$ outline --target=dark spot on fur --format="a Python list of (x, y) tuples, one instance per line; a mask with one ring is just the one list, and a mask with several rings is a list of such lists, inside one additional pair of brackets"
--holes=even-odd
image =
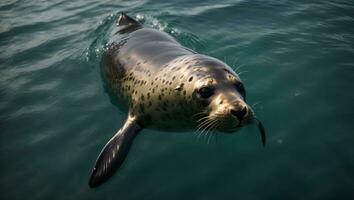
[(138, 106), (140, 107), (140, 111), (143, 113), (144, 113), (144, 109), (145, 111), (144, 106), (145, 105), (141, 104)]
[(188, 81), (191, 82), (193, 80), (193, 76), (191, 76)]

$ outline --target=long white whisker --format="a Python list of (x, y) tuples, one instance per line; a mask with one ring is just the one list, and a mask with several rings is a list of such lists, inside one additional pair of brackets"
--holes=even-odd
[[(211, 119), (207, 118), (206, 120), (202, 122), (197, 126), (197, 130), (194, 132), (196, 133), (201, 129), (205, 129), (205, 127), (209, 122), (210, 124)], [(203, 132), (204, 131), (202, 131), (198, 133), (197, 139), (198, 141), (200, 137)]]
[(212, 138), (214, 131), (213, 129), (218, 125), (218, 120), (215, 120), (213, 125), (212, 126), (211, 125), (209, 129), (210, 131), (210, 135), (208, 137), (207, 144), (209, 144), (210, 138)]
[(221, 123), (220, 118), (221, 120), (221, 115), (216, 114), (214, 119), (216, 119), (214, 120), (218, 123), (214, 124), (216, 125), (211, 128), (214, 130), (212, 130), (215, 136), (215, 143), (217, 143), (217, 133), (215, 133), (215, 131), (219, 126)]
[(239, 59), (235, 56), (234, 60), (232, 64), (233, 67), (237, 64), (238, 60)]
[(203, 127), (211, 121), (211, 119), (207, 118), (209, 119), (207, 119), (199, 124), (197, 127), (197, 130), (195, 131), (197, 131), (201, 130), (199, 129)]
[[(202, 133), (210, 124), (211, 122), (212, 124), (212, 119), (209, 119), (209, 120), (205, 122), (202, 126)], [(200, 130), (200, 129), (199, 128), (199, 130)]]
[(253, 106), (250, 107), (253, 107), (259, 104), (260, 103), (262, 102), (260, 101), (257, 102), (251, 105)]
[(199, 136), (203, 135), (204, 131), (209, 127), (207, 126), (211, 126), (210, 125), (213, 121), (213, 119), (208, 119), (208, 121), (201, 126), (203, 127), (199, 135), (201, 135)]
[(237, 71), (243, 67), (245, 66), (243, 65), (239, 65), (235, 70), (236, 73), (239, 73)]
[(204, 116), (206, 117), (203, 117), (198, 120), (197, 119), (197, 123), (202, 122), (204, 120), (209, 118), (209, 116)]
[(209, 139), (210, 135), (209, 137), (208, 134), (212, 128), (217, 122), (217, 120), (213, 119), (213, 121), (209, 124), (207, 128), (207, 132), (205, 134), (207, 140), (207, 144), (209, 144)]
[(238, 73), (236, 73), (240, 76), (245, 73), (248, 73), (248, 71), (243, 71)]
[(202, 112), (197, 113), (191, 116), (194, 117), (199, 116), (200, 115), (208, 113), (206, 111), (202, 111)]

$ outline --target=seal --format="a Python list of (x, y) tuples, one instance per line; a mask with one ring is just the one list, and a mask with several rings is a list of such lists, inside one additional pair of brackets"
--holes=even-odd
[(101, 71), (110, 92), (118, 101), (117, 105), (128, 112), (127, 118), (124, 124), (103, 148), (94, 165), (89, 182), (89, 187), (95, 187), (105, 182), (120, 167), (128, 153), (130, 147), (135, 136), (145, 128), (157, 129), (169, 131), (183, 131), (193, 129), (204, 131), (217, 131), (227, 133), (233, 133), (247, 124), (256, 121), (261, 134), (262, 143), (265, 144), (265, 133), (262, 123), (256, 118), (252, 109), (246, 103), (246, 92), (240, 77), (225, 63), (215, 58), (197, 53), (181, 45), (172, 37), (166, 33), (149, 28), (144, 27), (138, 22), (122, 12), (118, 19), (117, 27), (109, 42), (102, 58)]

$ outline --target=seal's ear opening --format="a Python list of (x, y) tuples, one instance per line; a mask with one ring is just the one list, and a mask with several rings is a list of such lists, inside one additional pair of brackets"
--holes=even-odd
[(139, 24), (139, 22), (138, 22), (126, 14), (122, 12), (119, 17), (117, 21), (117, 25), (119, 26), (126, 25), (130, 25)]

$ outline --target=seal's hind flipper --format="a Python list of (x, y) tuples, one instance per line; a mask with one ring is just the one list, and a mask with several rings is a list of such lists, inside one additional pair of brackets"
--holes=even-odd
[(118, 19), (117, 24), (118, 26), (127, 25), (135, 25), (140, 23), (138, 22), (129, 16), (124, 13), (121, 13)]
[(101, 152), (97, 159), (91, 174), (89, 182), (89, 187), (96, 187), (108, 180), (121, 165), (123, 162), (128, 152), (134, 138), (137, 133), (142, 129), (140, 125), (137, 124), (135, 119), (129, 116), (124, 125), (108, 142), (104, 147)]

